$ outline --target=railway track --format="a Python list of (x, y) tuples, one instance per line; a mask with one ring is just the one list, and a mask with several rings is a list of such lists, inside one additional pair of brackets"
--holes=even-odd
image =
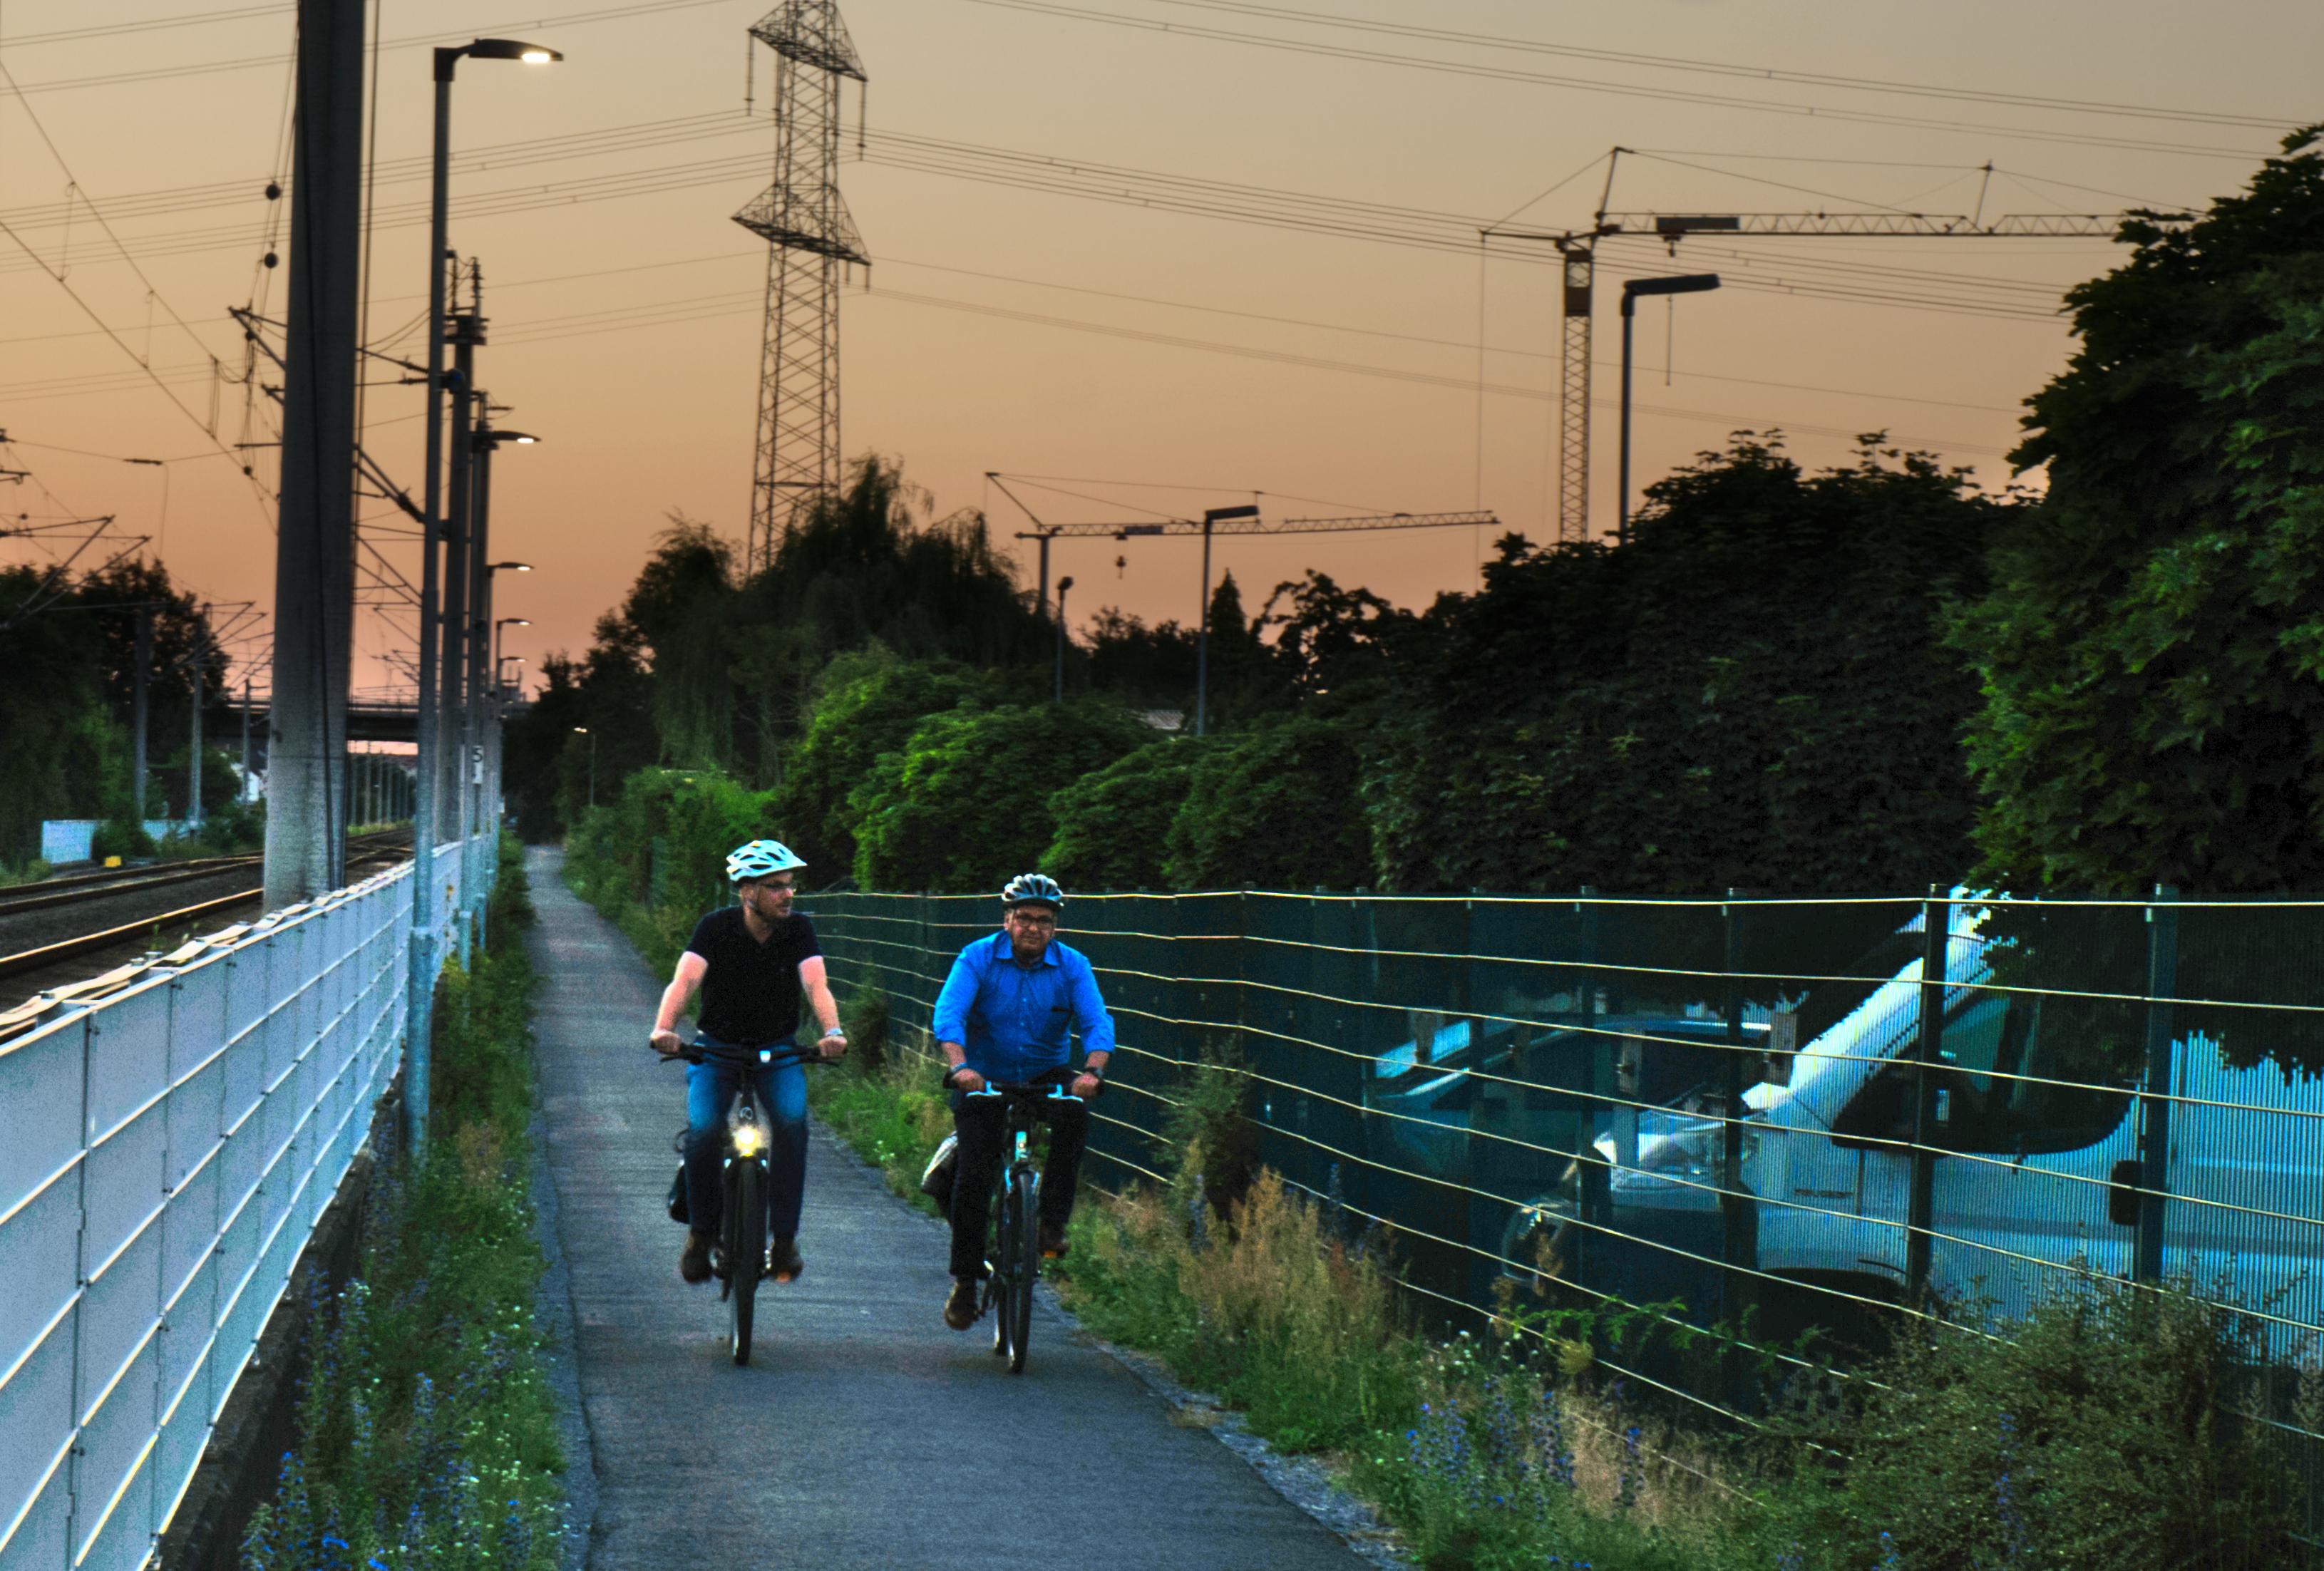
[[(44, 881), (0, 895), (0, 978), (16, 978), (6, 991), (14, 995), (84, 980), (92, 963), (99, 969), (155, 948), (162, 933), (262, 899), (263, 856), (213, 858), (138, 869), (107, 869)], [(403, 859), (408, 853), (409, 831), (383, 831), (349, 841), (348, 869)], [(208, 882), (217, 892), (180, 905), (165, 897), (169, 909), (154, 909), (153, 893), (177, 886)], [(42, 912), (57, 914), (28, 922), (16, 920)]]

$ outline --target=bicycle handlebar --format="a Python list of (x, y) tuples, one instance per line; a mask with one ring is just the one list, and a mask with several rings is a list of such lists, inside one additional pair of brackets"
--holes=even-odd
[(754, 1059), (762, 1051), (755, 1048), (740, 1050), (742, 1056), (705, 1051), (702, 1043), (691, 1043), (677, 1054), (662, 1054), (649, 1040), (647, 1046), (664, 1062), (683, 1061), (690, 1064), (700, 1064), (714, 1059), (742, 1068), (772, 1068), (786, 1062), (811, 1063), (826, 1061), (818, 1046), (809, 1047), (794, 1046)]
[(1070, 1081), (1037, 1081), (1027, 1082), (987, 1082), (984, 1090), (962, 1093), (966, 1097), (973, 1098), (1007, 1096), (1031, 1097), (1037, 1099), (1054, 1099), (1081, 1102), (1086, 1099), (1069, 1093), (1065, 1088)]

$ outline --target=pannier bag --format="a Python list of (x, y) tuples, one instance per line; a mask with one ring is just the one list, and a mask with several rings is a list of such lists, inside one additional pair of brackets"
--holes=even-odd
[(948, 1219), (957, 1163), (957, 1135), (947, 1135), (933, 1154), (925, 1170), (919, 1187), (921, 1192), (935, 1200), (940, 1210)]

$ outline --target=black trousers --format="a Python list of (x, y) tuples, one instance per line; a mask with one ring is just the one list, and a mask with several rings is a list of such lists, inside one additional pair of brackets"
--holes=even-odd
[[(955, 1277), (980, 1281), (984, 1275), (992, 1197), (1007, 1154), (1005, 1102), (999, 1098), (972, 1098), (956, 1090), (951, 1097), (958, 1146), (951, 1212), (953, 1229), (949, 1270)], [(1083, 1101), (1042, 1099), (1035, 1106), (1049, 1130), (1048, 1155), (1043, 1169), (1039, 1219), (1062, 1227), (1070, 1217), (1090, 1125), (1088, 1108)]]

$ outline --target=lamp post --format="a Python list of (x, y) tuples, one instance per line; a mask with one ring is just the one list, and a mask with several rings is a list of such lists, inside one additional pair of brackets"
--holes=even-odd
[(576, 727), (572, 729), (576, 734), (586, 735), (590, 738), (588, 774), (588, 805), (594, 809), (595, 736), (588, 727)]
[(1068, 575), (1060, 578), (1057, 583), (1057, 613), (1056, 643), (1054, 702), (1062, 703), (1063, 694), (1064, 657), (1066, 641), (1065, 622), (1065, 593), (1073, 586), (1074, 579)]
[(508, 39), (479, 39), (466, 46), (437, 48), (433, 59), (434, 101), (431, 182), (429, 317), (422, 581), (419, 623), (416, 721), (418, 749), (413, 827), (414, 877), (405, 1082), (401, 1123), (406, 1150), (417, 1154), (426, 1144), (430, 1061), (429, 1024), (437, 970), (435, 879), (436, 801), (434, 778), (441, 743), (435, 719), (439, 585), (438, 542), (443, 538), (444, 407), (450, 94), (457, 62), (463, 57), (545, 63), (564, 58), (556, 51)]
[(493, 624), (493, 642), (495, 684), (499, 684), (499, 673), (506, 659), (501, 651), (501, 629), (510, 625), (528, 626), (532, 625), (527, 618), (497, 619)]
[(1629, 513), (1633, 370), (1632, 360), (1636, 298), (1645, 295), (1673, 295), (1712, 290), (1720, 287), (1720, 278), (1715, 274), (1667, 276), (1628, 280), (1623, 285), (1620, 307), (1622, 331), (1617, 541), (1625, 538)]
[[(472, 433), (474, 455), (471, 480), (473, 497), (468, 510), (471, 596), (468, 632), (469, 670), (468, 713), (473, 756), (468, 800), (473, 803), (472, 825), (479, 841), (488, 821), (493, 825), (494, 844), (490, 849), (471, 841), (468, 888), (474, 891), (476, 910), (498, 872), (497, 828), (501, 817), (500, 717), (496, 694), (487, 694), (486, 646), (498, 565), (489, 562), (491, 482), (493, 456), (501, 445), (532, 446), (541, 439), (530, 434), (493, 427), (488, 420), (489, 402), (479, 392), (478, 404), (487, 414)], [(530, 571), (529, 564), (507, 564), (510, 570)], [(489, 675), (497, 683), (496, 664)]]
[(1198, 628), (1198, 680), (1195, 736), (1206, 735), (1207, 650), (1211, 598), (1210, 575), (1213, 526), (1219, 521), (1258, 517), (1259, 510), (1256, 505), (1249, 504), (1205, 510), (1203, 520), (1202, 593)]

